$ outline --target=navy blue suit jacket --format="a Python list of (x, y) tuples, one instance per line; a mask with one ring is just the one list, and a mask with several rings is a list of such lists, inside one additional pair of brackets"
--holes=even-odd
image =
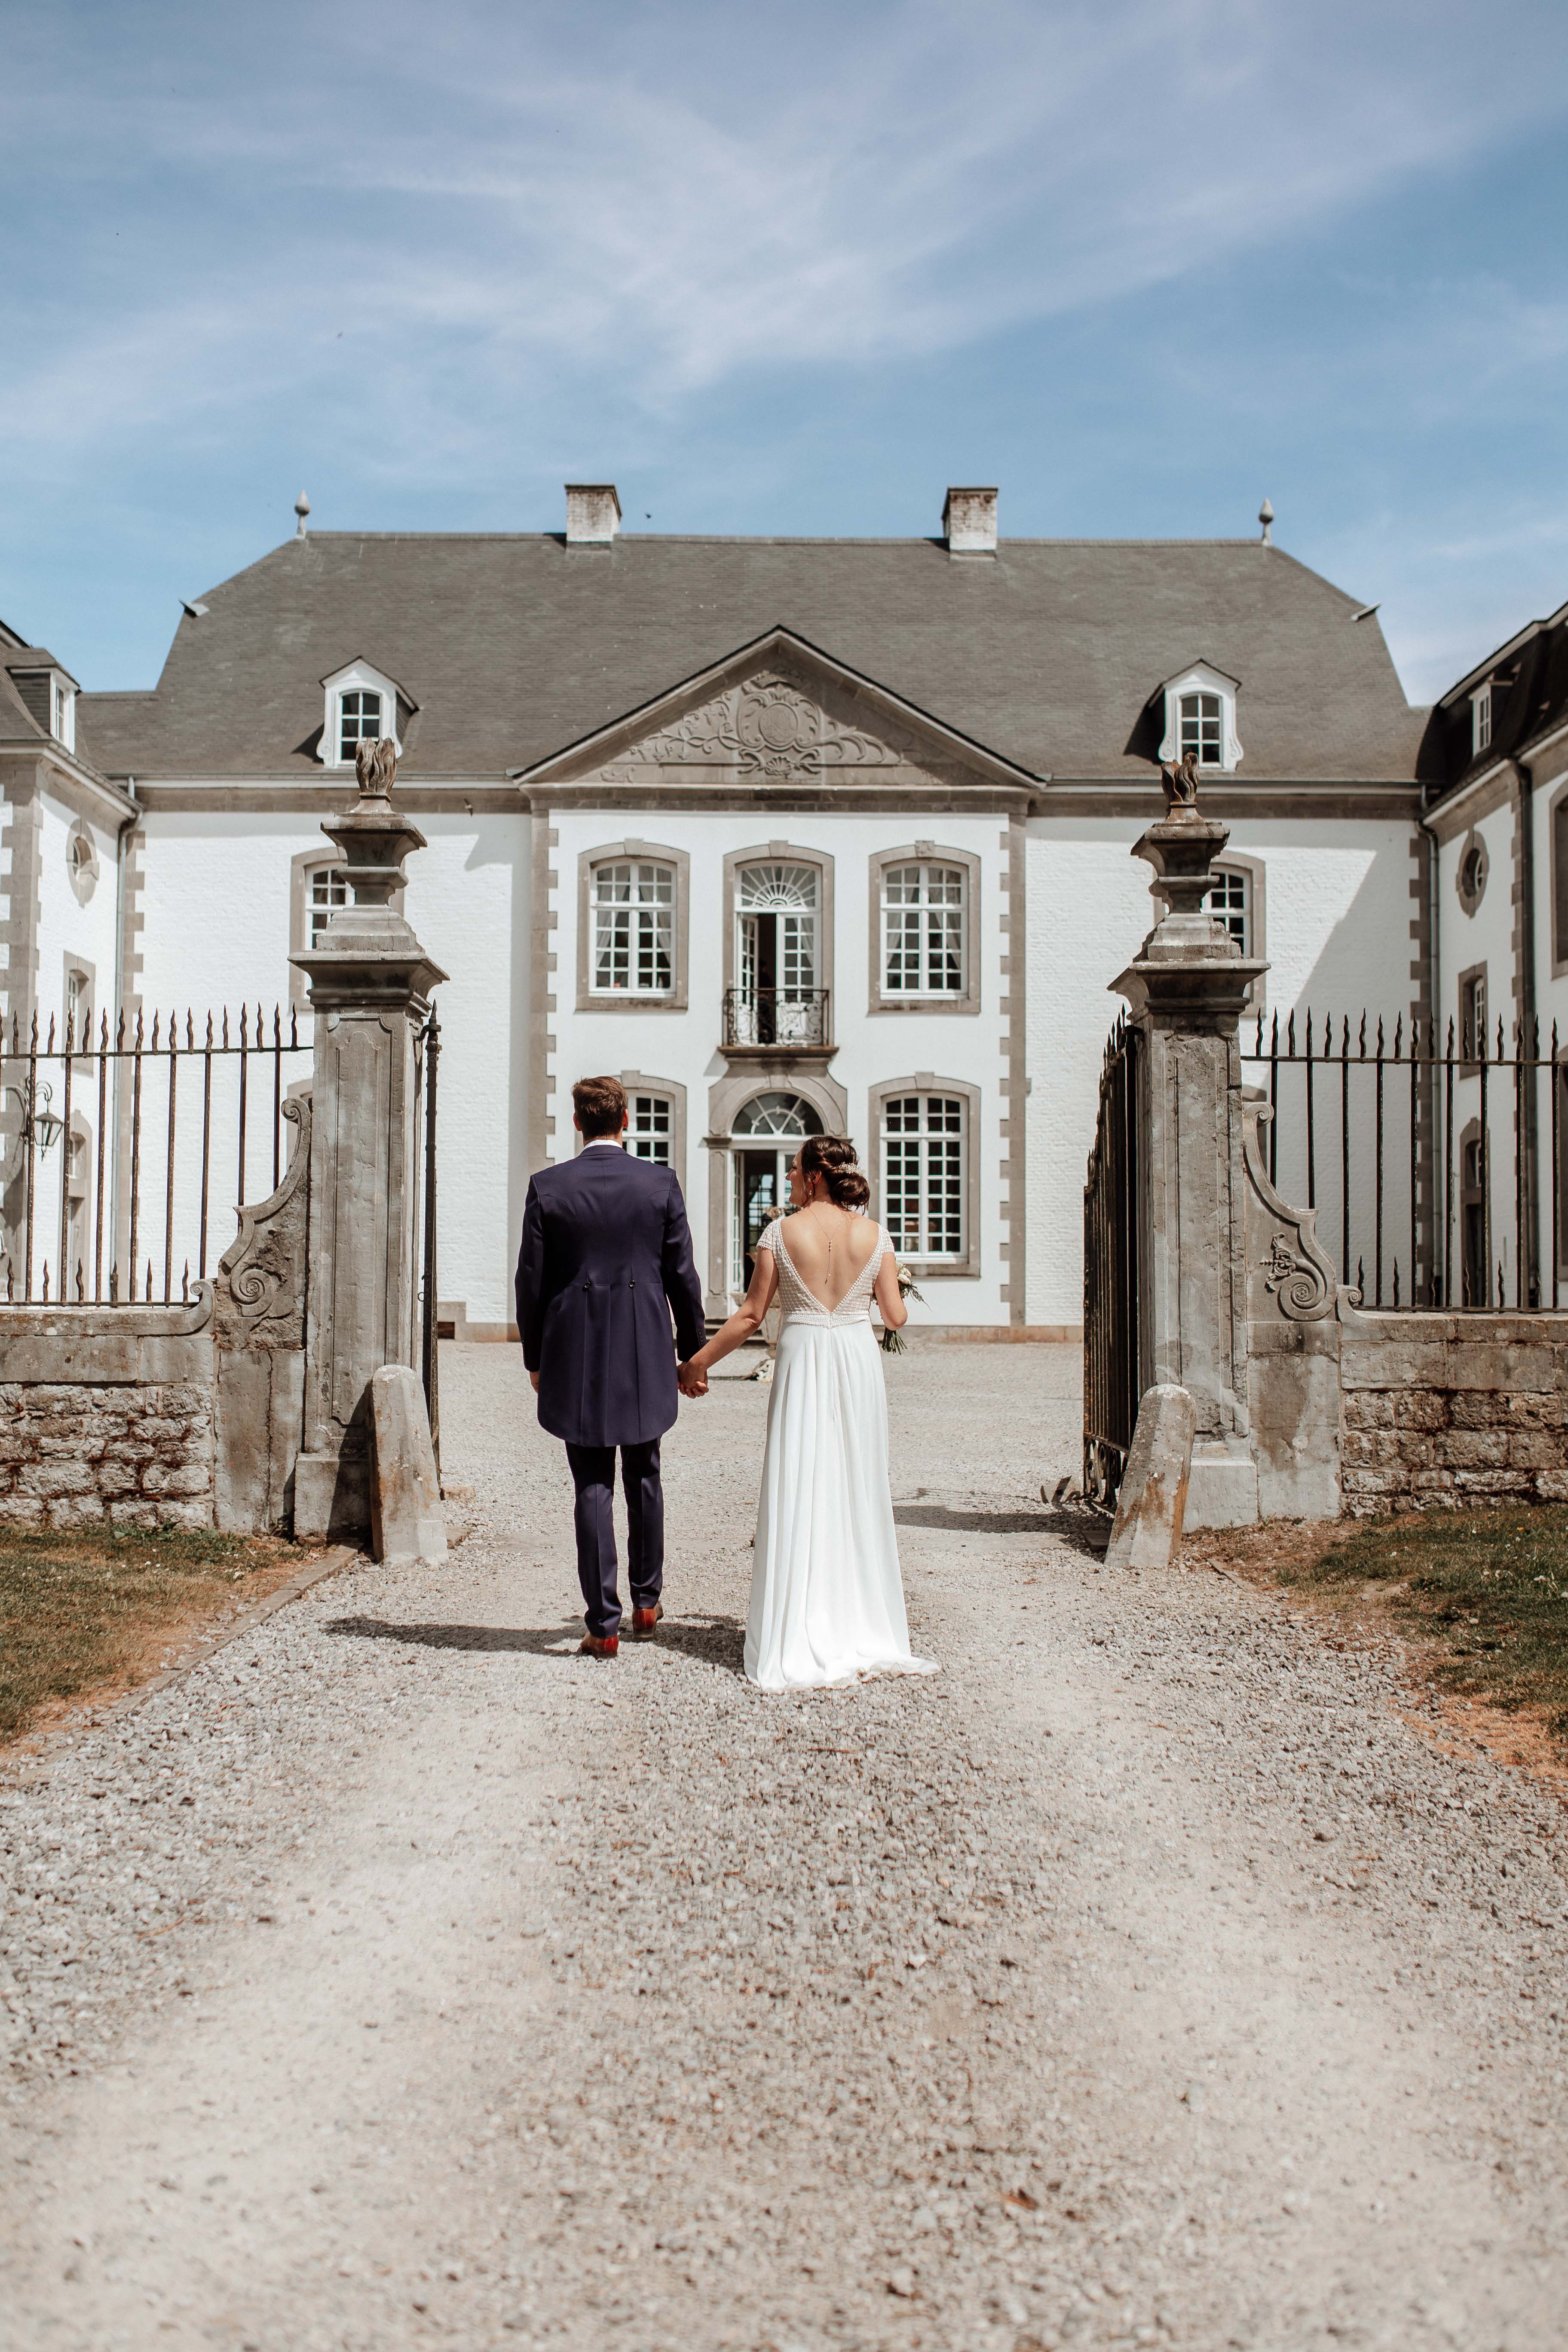
[(517, 1321), (528, 1370), (538, 1372), (540, 1425), (570, 1444), (596, 1447), (638, 1444), (659, 1436), (676, 1422), (679, 1407), (677, 1363), (700, 1349), (705, 1339), (703, 1304), (680, 1188), (671, 1169), (596, 1145), (535, 1174), (529, 1187), (516, 1278)]

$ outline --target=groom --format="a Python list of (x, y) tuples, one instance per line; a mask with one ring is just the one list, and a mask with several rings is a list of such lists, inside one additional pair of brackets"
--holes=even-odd
[(607, 1658), (616, 1655), (621, 1618), (613, 1514), (616, 1451), (618, 1446), (628, 1518), (628, 1566), (635, 1638), (648, 1638), (660, 1617), (664, 1541), (659, 1441), (678, 1414), (677, 1342), (682, 1364), (705, 1343), (703, 1307), (680, 1188), (671, 1169), (628, 1155), (622, 1143), (629, 1115), (626, 1096), (617, 1078), (582, 1079), (573, 1087), (574, 1120), (584, 1144), (574, 1160), (540, 1169), (529, 1185), (516, 1279), (517, 1323), (543, 1428), (564, 1440), (576, 1490), (575, 1533), (587, 1631), (580, 1653)]

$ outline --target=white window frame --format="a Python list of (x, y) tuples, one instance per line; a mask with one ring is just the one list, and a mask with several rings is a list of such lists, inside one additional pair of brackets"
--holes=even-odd
[(382, 699), (381, 740), (390, 735), (400, 757), (403, 750), (399, 704), (411, 709), (395, 681), (359, 658), (321, 680), (325, 695), (323, 730), (317, 756), (323, 764), (346, 771), (354, 765), (353, 754), (344, 760), (341, 749), (343, 697), (350, 693), (378, 692)]
[[(899, 1259), (923, 1277), (977, 1277), (981, 1269), (980, 1224), (980, 1088), (971, 1084), (921, 1071), (911, 1077), (880, 1084), (871, 1090), (869, 1132), (874, 1139), (872, 1169), (872, 1213), (888, 1231)], [(889, 1204), (890, 1145), (897, 1139), (889, 1131), (889, 1106), (917, 1097), (927, 1107), (931, 1099), (957, 1100), (961, 1107), (956, 1155), (960, 1186), (960, 1246), (956, 1252), (933, 1253), (903, 1245), (893, 1230)], [(923, 1130), (930, 1108), (922, 1108), (922, 1131), (912, 1139), (924, 1143), (931, 1139)], [(930, 1154), (920, 1153), (924, 1194)]]
[(1493, 714), (1493, 683), (1489, 680), (1470, 696), (1472, 714), (1472, 758), (1479, 757), (1490, 748), (1492, 738)]
[[(670, 845), (637, 839), (597, 845), (580, 853), (578, 860), (576, 968), (576, 1011), (581, 1012), (616, 1012), (657, 1014), (688, 1010), (689, 898), (689, 853)], [(662, 991), (607, 990), (597, 987), (597, 875), (603, 867), (626, 863), (666, 866), (672, 870), (674, 886), (671, 911), (670, 961), (671, 985)]]
[(100, 875), (100, 861), (97, 842), (90, 825), (79, 817), (72, 823), (67, 837), (66, 856), (68, 877), (73, 894), (79, 905), (86, 906), (94, 895)]
[[(675, 992), (678, 876), (672, 864), (658, 857), (596, 858), (590, 873), (588, 961), (590, 994), (601, 1003), (667, 1003)], [(603, 918), (625, 915), (626, 977), (623, 986), (603, 976), (606, 940)], [(656, 966), (662, 948), (665, 979), (644, 985), (645, 968)], [(609, 926), (611, 959), (621, 951), (615, 945), (616, 924)], [(626, 890), (629, 896), (600, 898), (606, 886), (616, 892)]]
[[(872, 1013), (973, 1013), (980, 1009), (979, 959), (977, 952), (981, 860), (974, 853), (950, 848), (931, 841), (918, 841), (907, 846), (878, 852), (871, 861), (869, 918), (870, 959), (868, 1001)], [(955, 990), (897, 989), (889, 987), (889, 876), (913, 866), (957, 871), (962, 877), (958, 929), (961, 984)]]
[(1182, 756), (1182, 703), (1185, 696), (1206, 694), (1216, 697), (1219, 706), (1219, 757), (1214, 761), (1200, 761), (1198, 775), (1233, 772), (1245, 755), (1237, 734), (1237, 715), (1239, 681), (1201, 661), (1163, 682), (1164, 731), (1157, 754), (1162, 761), (1178, 762)]

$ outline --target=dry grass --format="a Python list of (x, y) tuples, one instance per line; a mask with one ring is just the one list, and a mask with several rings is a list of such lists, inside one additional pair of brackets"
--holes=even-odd
[[(1508, 1723), (1560, 1765), (1568, 1756), (1568, 1506), (1535, 1506), (1317, 1525), (1287, 1525), (1191, 1539), (1185, 1549), (1188, 1560), (1285, 1588), (1326, 1612), (1342, 1627), (1395, 1632), (1417, 1647), (1421, 1676), (1474, 1718), (1464, 1727), (1479, 1736)], [(1518, 1739), (1506, 1743), (1527, 1761)]]
[(11, 1740), (87, 1693), (104, 1699), (147, 1679), (198, 1629), (209, 1631), (213, 1618), (261, 1599), (305, 1566), (313, 1555), (276, 1538), (174, 1530), (157, 1534), (5, 1534), (0, 1537), (0, 1742)]

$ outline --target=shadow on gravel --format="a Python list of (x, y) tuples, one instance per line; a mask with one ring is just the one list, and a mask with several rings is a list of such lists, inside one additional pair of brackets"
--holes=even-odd
[(894, 1518), (899, 1527), (928, 1528), (976, 1536), (1023, 1534), (1049, 1536), (1095, 1558), (1103, 1554), (1109, 1538), (1110, 1521), (1085, 1508), (1021, 1508), (1011, 1510), (966, 1510), (927, 1502), (895, 1503)]
[(661, 1622), (654, 1644), (727, 1671), (739, 1677), (743, 1674), (744, 1627), (738, 1620), (726, 1616), (710, 1618), (704, 1622), (689, 1618), (674, 1620), (667, 1616)]
[(525, 1652), (539, 1654), (562, 1654), (562, 1643), (581, 1636), (582, 1620), (574, 1619), (552, 1628), (527, 1629), (455, 1623), (402, 1623), (368, 1617), (347, 1617), (327, 1622), (323, 1631), (340, 1635), (470, 1652)]

